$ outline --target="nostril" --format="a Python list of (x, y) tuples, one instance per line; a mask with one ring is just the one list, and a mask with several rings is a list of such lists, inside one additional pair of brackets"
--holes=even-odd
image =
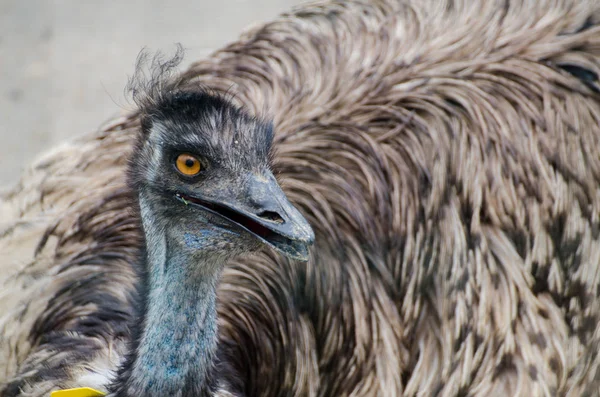
[(284, 219), (277, 213), (276, 212), (268, 211), (264, 211), (258, 214), (257, 215), (257, 216), (268, 221), (278, 223), (280, 224), (285, 223)]

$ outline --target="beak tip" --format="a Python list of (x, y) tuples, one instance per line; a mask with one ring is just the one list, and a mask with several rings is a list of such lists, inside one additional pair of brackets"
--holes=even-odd
[(302, 247), (304, 249), (299, 250), (293, 258), (301, 262), (308, 262), (309, 260), (309, 245), (306, 245)]
[(314, 244), (315, 238), (314, 232), (310, 226), (308, 226), (306, 236), (302, 241), (303, 245), (301, 252), (298, 258), (296, 258), (300, 261), (304, 262), (308, 262), (309, 258), (309, 252), (310, 252), (309, 248)]
[(280, 247), (280, 251), (286, 256), (291, 259), (296, 260), (302, 262), (308, 262), (310, 257), (310, 248), (314, 243), (314, 234), (311, 227), (309, 227), (302, 236), (298, 236), (292, 243), (284, 247)]
[(309, 226), (307, 231), (306, 244), (310, 246), (314, 244), (315, 239), (315, 235), (313, 229)]
[(305, 235), (299, 240), (302, 242), (308, 247), (313, 245), (315, 241), (315, 235), (313, 230), (311, 226), (307, 223), (305, 229), (304, 228)]

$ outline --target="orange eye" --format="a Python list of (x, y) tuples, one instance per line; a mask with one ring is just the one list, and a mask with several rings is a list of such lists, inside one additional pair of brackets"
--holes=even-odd
[(187, 176), (194, 176), (198, 174), (201, 170), (201, 165), (199, 160), (195, 157), (189, 154), (180, 154), (176, 160), (176, 166), (179, 172)]

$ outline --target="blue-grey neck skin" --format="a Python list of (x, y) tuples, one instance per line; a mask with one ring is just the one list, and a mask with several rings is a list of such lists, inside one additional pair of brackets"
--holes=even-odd
[(218, 228), (207, 221), (199, 230), (197, 225), (203, 225), (202, 220), (194, 219), (195, 229), (184, 223), (179, 228), (160, 223), (160, 217), (152, 209), (153, 203), (141, 192), (140, 197), (140, 210), (143, 228), (146, 238), (147, 296), (139, 342), (125, 379), (117, 379), (121, 384), (118, 395), (153, 397), (176, 396), (184, 397), (209, 395), (216, 382), (212, 373), (217, 343), (216, 290), (221, 271), (228, 256), (223, 254), (221, 245), (233, 232)]
[(190, 262), (189, 258), (168, 250), (163, 264), (156, 263), (151, 270), (145, 329), (142, 335), (137, 353), (137, 360), (132, 369), (131, 382), (137, 390), (141, 390), (143, 396), (176, 396), (188, 382), (194, 382), (199, 388), (207, 381), (206, 377), (212, 368), (216, 346), (217, 329), (216, 316), (216, 287), (218, 274), (194, 272), (194, 266), (204, 266), (202, 262)]

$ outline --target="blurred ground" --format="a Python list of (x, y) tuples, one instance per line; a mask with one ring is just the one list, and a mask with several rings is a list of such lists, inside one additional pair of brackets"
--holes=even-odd
[(130, 107), (124, 98), (123, 90), (128, 77), (132, 72), (136, 57), (142, 46), (171, 53), (179, 41), (187, 51), (183, 67), (227, 43), (236, 39), (241, 31), (251, 24), (269, 20), (299, 4), (301, 0), (109, 0), (103, 1), (81, 0), (0, 0), (0, 189), (17, 181), (20, 173), (40, 152), (65, 139), (97, 128), (107, 119)]

